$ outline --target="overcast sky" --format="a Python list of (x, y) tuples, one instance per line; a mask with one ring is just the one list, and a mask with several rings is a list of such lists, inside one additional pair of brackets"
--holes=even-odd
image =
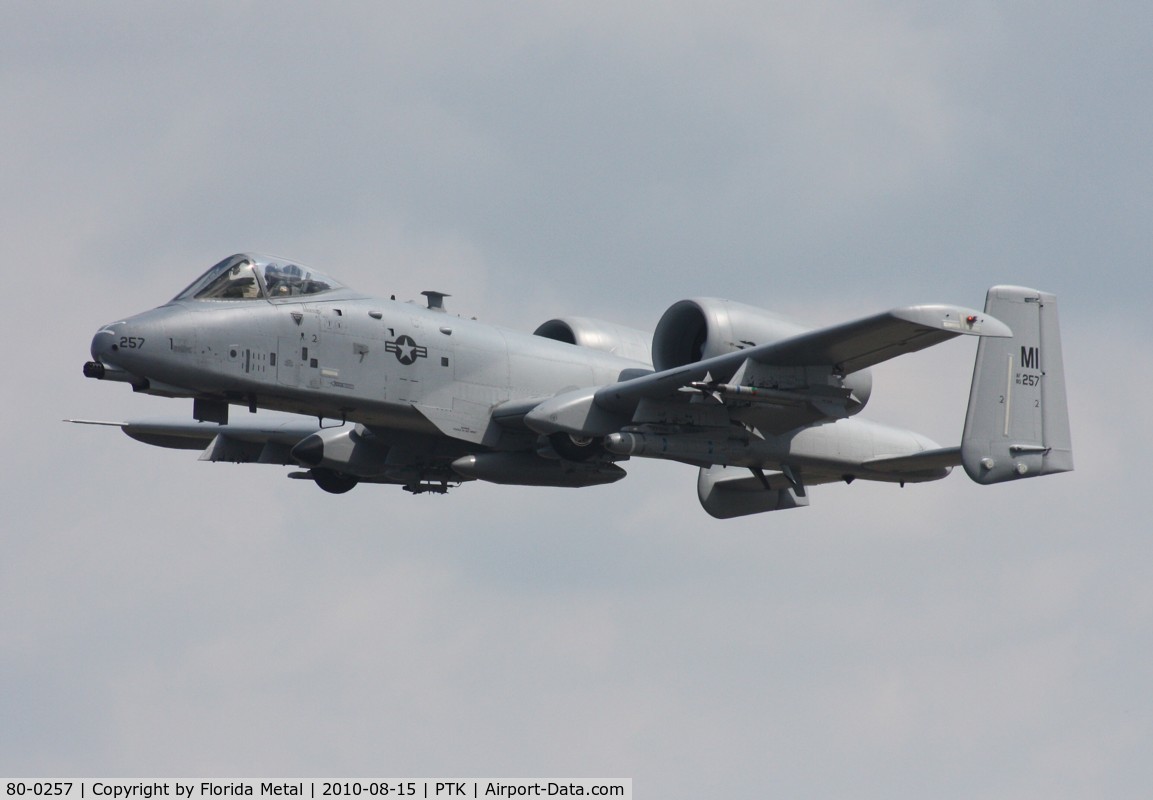
[[(633, 777), (636, 797), (1074, 798), (1143, 796), (1153, 788), (1153, 545), (1147, 513), (1152, 279), (1150, 275), (1153, 8), (1148, 3), (912, 2), (820, 3), (146, 3), (0, 2), (0, 252), (8, 318), (2, 387), (7, 423), (0, 574), (0, 774), (39, 777)], [(698, 508), (693, 468), (633, 459), (625, 482), (579, 491), (470, 484), (443, 498), (366, 485), (338, 498), (286, 477), (287, 468), (198, 463), (195, 453), (149, 449), (114, 430), (64, 425), (63, 417), (118, 419), (191, 413), (187, 401), (145, 397), (80, 376), (92, 335), (102, 324), (165, 302), (220, 257), (242, 250), (272, 251), (321, 268), (364, 292), (410, 298), (429, 288), (451, 293), (450, 311), (526, 330), (555, 315), (578, 314), (649, 328), (673, 301), (699, 295), (728, 296), (821, 325), (911, 302), (981, 305), (988, 285), (1014, 282), (1055, 292), (1060, 300), (1077, 472), (986, 489), (958, 474), (930, 486), (818, 486), (810, 508), (718, 522)], [(878, 367), (868, 418), (913, 427), (948, 445), (959, 441), (974, 348), (955, 342)]]

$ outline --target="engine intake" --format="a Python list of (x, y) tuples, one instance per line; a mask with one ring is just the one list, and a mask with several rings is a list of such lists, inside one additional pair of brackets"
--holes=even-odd
[(778, 341), (804, 332), (806, 328), (777, 316), (767, 311), (736, 302), (717, 298), (697, 298), (680, 301), (671, 306), (660, 319), (653, 336), (653, 367), (660, 371), (682, 366), (734, 351)]
[[(679, 301), (668, 308), (658, 323), (653, 336), (652, 359), (654, 368), (659, 371), (672, 369), (736, 351), (781, 341), (806, 332), (808, 328), (764, 310), (736, 302), (717, 298), (697, 298)], [(864, 370), (842, 377), (832, 375), (826, 369), (823, 377), (809, 374), (805, 368), (793, 368), (790, 373), (763, 379), (758, 385), (789, 390), (806, 388), (813, 385), (843, 388), (851, 391), (853, 402), (845, 409), (850, 415), (859, 412), (869, 400), (872, 385), (871, 372)], [(728, 375), (715, 375), (714, 378), (727, 379)]]

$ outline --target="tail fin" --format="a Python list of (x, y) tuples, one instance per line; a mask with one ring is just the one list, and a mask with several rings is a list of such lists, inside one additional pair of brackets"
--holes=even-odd
[(979, 342), (961, 448), (963, 468), (974, 481), (985, 484), (1073, 470), (1073, 462), (1056, 299), (1052, 294), (1015, 286), (995, 286), (988, 291), (985, 308), (986, 313), (1008, 324), (1014, 333), (1011, 338), (982, 337)]

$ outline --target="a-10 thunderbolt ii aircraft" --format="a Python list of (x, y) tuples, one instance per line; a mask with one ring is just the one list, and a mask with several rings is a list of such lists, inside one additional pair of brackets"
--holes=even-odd
[[(711, 298), (683, 300), (668, 308), (651, 335), (594, 319), (572, 317), (547, 321), (530, 335), (447, 314), (442, 292), (425, 292), (427, 305), (379, 299), (356, 292), (317, 270), (281, 258), (239, 253), (216, 264), (168, 303), (104, 327), (94, 335), (86, 377), (128, 383), (137, 392), (193, 400), (189, 419), (111, 423), (149, 445), (202, 450), (201, 460), (291, 465), (325, 491), (341, 493), (360, 483), (398, 484), (412, 492), (443, 492), (466, 481), (577, 487), (615, 482), (627, 474), (618, 464), (632, 457), (669, 459), (697, 466), (700, 504), (714, 517), (725, 518), (808, 505), (811, 486), (858, 479), (904, 483), (941, 479), (960, 464), (974, 481), (985, 484), (1072, 470), (1072, 455), (1055, 296), (1014, 285), (990, 288), (983, 312), (944, 304), (904, 307), (813, 331), (746, 304)], [(869, 366), (961, 335), (980, 337), (961, 445), (942, 447), (923, 436), (860, 419), (872, 389)], [(270, 420), (263, 415), (230, 420), (231, 406), (291, 412)]]

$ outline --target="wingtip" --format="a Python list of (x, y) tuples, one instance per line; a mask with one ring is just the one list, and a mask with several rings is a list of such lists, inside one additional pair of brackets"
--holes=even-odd
[(913, 306), (897, 309), (890, 313), (898, 318), (927, 328), (940, 330), (958, 335), (988, 336), (1000, 338), (1007, 338), (1013, 335), (1009, 326), (985, 312), (958, 306), (937, 304)]

